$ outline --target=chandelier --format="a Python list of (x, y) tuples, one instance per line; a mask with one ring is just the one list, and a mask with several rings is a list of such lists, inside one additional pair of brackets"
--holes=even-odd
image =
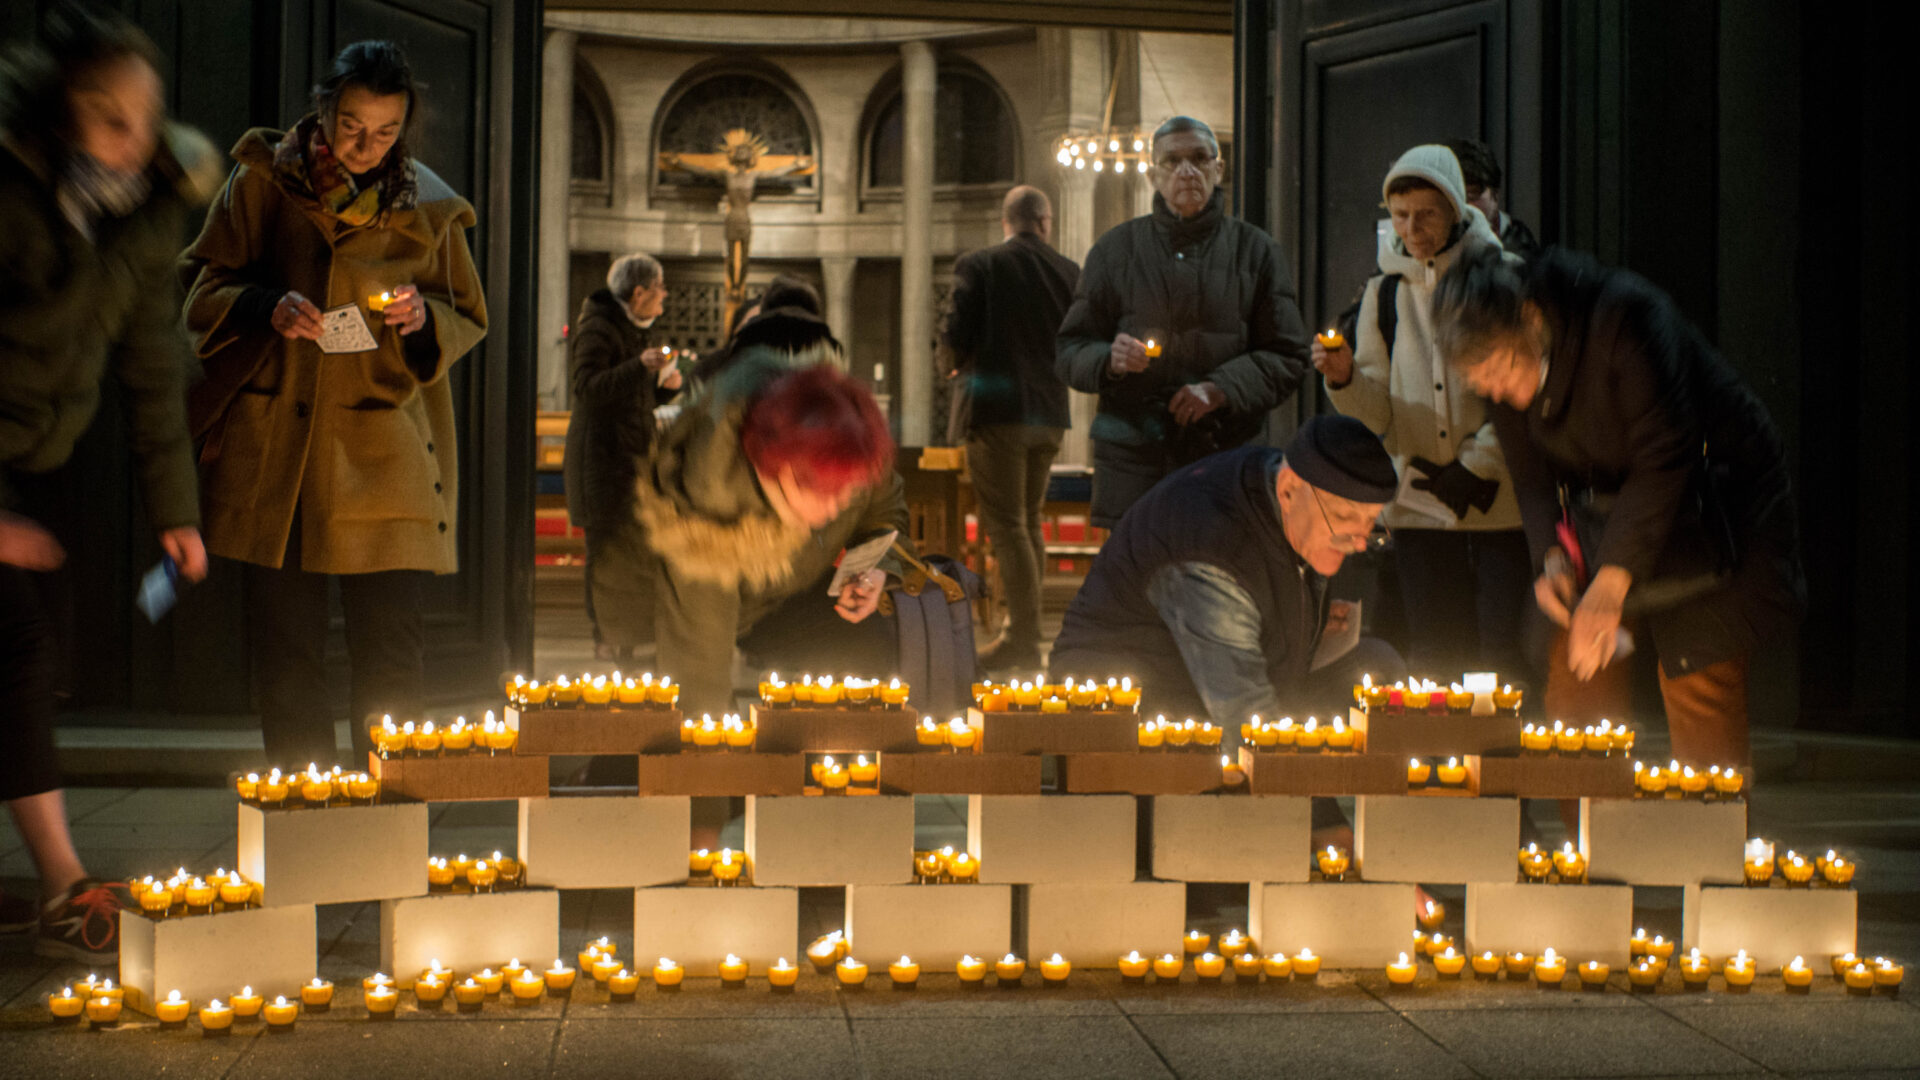
[(1055, 159), (1061, 167), (1104, 173), (1147, 172), (1150, 162), (1150, 133), (1138, 128), (1123, 130), (1106, 126), (1098, 133), (1075, 132), (1064, 135), (1055, 141)]

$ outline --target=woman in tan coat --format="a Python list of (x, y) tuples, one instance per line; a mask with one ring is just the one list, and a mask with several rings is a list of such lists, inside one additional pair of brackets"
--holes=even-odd
[(249, 617), (268, 761), (284, 768), (337, 759), (325, 677), (329, 577), (338, 576), (346, 618), (355, 738), (367, 714), (416, 714), (421, 708), (424, 648), (422, 601), (427, 574), (456, 572), (457, 453), (448, 370), (484, 336), (487, 319), (480, 283), (463, 235), (476, 221), (471, 205), (407, 152), (403, 135), (419, 109), (411, 72), (398, 47), (385, 41), (348, 45), (314, 91), (314, 111), (288, 132), (250, 130), (231, 151), (237, 165), (182, 264), (190, 283), (184, 316), (207, 373), (190, 397), (190, 416), (201, 450), (204, 527), (210, 552), (246, 564)]

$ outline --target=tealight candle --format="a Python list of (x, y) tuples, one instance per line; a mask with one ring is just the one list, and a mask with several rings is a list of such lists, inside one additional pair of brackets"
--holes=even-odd
[(490, 889), (498, 879), (498, 871), (485, 860), (478, 860), (467, 871), (467, 881), (476, 890)]
[(1523, 727), (1520, 738), (1522, 750), (1528, 753), (1543, 753), (1551, 749), (1553, 744), (1553, 735), (1543, 726), (1536, 726), (1530, 723)]
[(1709, 784), (1709, 778), (1706, 774), (1697, 772), (1690, 765), (1682, 767), (1678, 780), (1678, 785), (1684, 794), (1693, 795), (1705, 792)]
[(1895, 992), (1902, 983), (1904, 978), (1904, 966), (1885, 958), (1877, 958), (1873, 968), (1875, 987)]
[(689, 858), (689, 870), (691, 875), (698, 876), (709, 873), (716, 857), (714, 853), (707, 848), (690, 851)]
[(1723, 977), (1728, 987), (1733, 988), (1751, 987), (1758, 969), (1744, 949), (1738, 951), (1736, 956), (1728, 960), (1723, 968)]
[(1734, 794), (1740, 792), (1744, 786), (1744, 776), (1737, 770), (1731, 767), (1721, 769), (1717, 767), (1711, 773), (1710, 777), (1714, 791), (1720, 794)]
[(1186, 933), (1183, 940), (1184, 950), (1188, 955), (1196, 954), (1208, 951), (1212, 940), (1211, 935), (1197, 929), (1192, 929)]
[(451, 991), (457, 1005), (469, 1009), (482, 1005), (485, 997), (485, 990), (472, 976), (452, 986)]
[(606, 984), (612, 975), (622, 969), (624, 965), (614, 955), (602, 953), (595, 959), (590, 969), (590, 973), (595, 982)]
[(836, 930), (817, 939), (809, 945), (806, 951), (807, 956), (817, 969), (823, 973), (847, 953), (847, 944), (843, 932)]
[[(1843, 977), (1844, 983), (1850, 992), (1859, 993), (1870, 993), (1875, 983), (1875, 974), (1865, 963), (1857, 963), (1845, 970)], [(91, 1019), (93, 1001), (89, 1001), (89, 1016)]]
[(1141, 697), (1142, 692), (1141, 688), (1133, 684), (1130, 677), (1123, 677), (1118, 686), (1109, 688), (1109, 696), (1111, 704), (1117, 709), (1132, 709), (1137, 707)]
[(1343, 334), (1335, 327), (1330, 327), (1316, 334), (1316, 340), (1326, 352), (1337, 351), (1346, 347), (1346, 340)]
[(967, 750), (975, 747), (980, 733), (964, 719), (956, 717), (950, 721), (944, 734), (944, 738), (947, 744), (956, 750)]
[(744, 856), (737, 854), (730, 848), (724, 848), (712, 863), (710, 869), (712, 877), (717, 881), (727, 883), (738, 881), (741, 877), (745, 866)]
[(1230, 756), (1222, 755), (1220, 759), (1223, 785), (1227, 787), (1237, 787), (1243, 785), (1246, 781), (1246, 774), (1242, 766)]
[(1657, 933), (1647, 945), (1647, 954), (1663, 961), (1670, 960), (1675, 950), (1675, 943), (1666, 939)]
[(1144, 978), (1151, 969), (1152, 963), (1149, 959), (1144, 957), (1135, 949), (1118, 958), (1117, 966), (1122, 977), (1127, 980), (1139, 980)]
[(1851, 882), (1855, 873), (1855, 865), (1830, 850), (1820, 863), (1820, 870), (1825, 881), (1832, 885), (1845, 885)]
[(297, 1019), (297, 1006), (289, 1001), (283, 996), (276, 996), (275, 1001), (265, 1004), (262, 1014), (271, 1029), (290, 1030)]
[(1779, 859), (1779, 871), (1789, 884), (1802, 885), (1809, 883), (1815, 871), (1813, 865), (1804, 858), (1793, 851), (1789, 851)]
[(1386, 965), (1386, 974), (1390, 985), (1408, 985), (1413, 982), (1417, 973), (1417, 965), (1411, 960), (1405, 952), (1401, 952), (1397, 961)]
[(1795, 956), (1782, 970), (1782, 980), (1785, 987), (1792, 990), (1805, 990), (1811, 987), (1813, 971), (1805, 962), (1803, 957)]
[(577, 977), (576, 969), (567, 967), (562, 960), (556, 959), (551, 967), (543, 973), (544, 980), (550, 992), (561, 994), (570, 990)]
[(749, 971), (749, 964), (737, 955), (728, 953), (718, 966), (718, 973), (723, 985), (734, 988), (744, 987)]
[(636, 995), (640, 979), (639, 975), (623, 966), (607, 979), (607, 986), (610, 997), (620, 1000), (628, 1000)]
[(995, 977), (1001, 986), (1019, 983), (1025, 974), (1027, 966), (1027, 961), (1010, 952), (994, 963)]
[(1327, 878), (1338, 878), (1346, 873), (1350, 864), (1349, 856), (1344, 849), (1330, 845), (1316, 853), (1316, 863), (1321, 873)]
[[(117, 997), (96, 995), (87, 999), (83, 1008), (84, 1014), (89, 1022), (100, 1025), (109, 1025), (119, 1022), (123, 1007), (123, 1000)], [(1867, 985), (1871, 987), (1873, 978), (1869, 973)]]
[(232, 995), (228, 1001), (236, 1017), (240, 1019), (251, 1019), (259, 1016), (263, 1005), (263, 997), (255, 993), (250, 985), (244, 987), (240, 993)]
[(1504, 962), (1506, 974), (1511, 978), (1523, 978), (1531, 975), (1534, 970), (1534, 959), (1526, 953), (1516, 950), (1506, 955)]
[(234, 1018), (233, 1010), (219, 999), (215, 997), (199, 1010), (198, 1015), (203, 1031), (209, 1033), (227, 1032), (231, 1029)]
[(1630, 985), (1634, 990), (1647, 991), (1652, 989), (1657, 985), (1664, 973), (1664, 969), (1657, 964), (1651, 957), (1643, 957), (1626, 971)]
[(1474, 956), (1469, 960), (1475, 975), (1485, 978), (1499, 974), (1503, 966), (1501, 957), (1491, 951), (1483, 951), (1483, 953)]
[(334, 987), (332, 983), (317, 976), (308, 983), (303, 985), (300, 992), (302, 1002), (309, 1011), (325, 1011), (329, 1009), (334, 995)]
[(979, 870), (979, 863), (969, 852), (958, 852), (945, 862), (946, 872), (955, 882), (971, 881), (977, 878)]
[(1351, 750), (1355, 747), (1356, 734), (1353, 729), (1346, 727), (1342, 719), (1336, 716), (1326, 737), (1326, 747), (1331, 750)]
[[(508, 984), (511, 995), (517, 1002), (531, 1002), (543, 995), (546, 990), (545, 981), (539, 973), (529, 968), (523, 968), (515, 975), (511, 976)], [(416, 983), (416, 994), (419, 989)]]
[(1704, 989), (1711, 975), (1712, 968), (1708, 959), (1701, 954), (1698, 948), (1694, 948), (1680, 961), (1679, 970), (1684, 985), (1689, 989)]
[(1262, 958), (1261, 963), (1262, 972), (1268, 979), (1279, 979), (1288, 978), (1292, 973), (1293, 966), (1291, 958), (1283, 953), (1273, 953)]
[(399, 996), (397, 991), (393, 986), (383, 984), (367, 989), (363, 996), (364, 1005), (371, 1016), (391, 1016), (395, 1013)]
[(1262, 971), (1262, 960), (1260, 956), (1250, 951), (1244, 951), (1232, 957), (1231, 964), (1237, 980), (1257, 980)]
[(1744, 879), (1749, 886), (1765, 885), (1770, 882), (1775, 870), (1775, 850), (1773, 845), (1760, 838), (1750, 839), (1745, 848), (1743, 861)]
[(1557, 955), (1552, 947), (1548, 947), (1534, 964), (1534, 977), (1542, 987), (1558, 987), (1566, 975), (1567, 964), (1564, 958)]
[(450, 983), (450, 978), (430, 972), (416, 980), (413, 986), (413, 993), (418, 1004), (435, 1004), (441, 1002), (447, 995)]
[(1435, 766), (1434, 772), (1439, 783), (1446, 787), (1458, 787), (1466, 783), (1468, 776), (1468, 767), (1457, 757), (1449, 757), (1446, 762)]
[(904, 953), (897, 961), (888, 965), (888, 972), (892, 985), (898, 988), (911, 988), (915, 986), (920, 973), (920, 966)]
[(1165, 953), (1152, 961), (1151, 967), (1156, 979), (1163, 981), (1175, 981), (1179, 978), (1185, 966), (1184, 956), (1171, 953)]
[(60, 993), (49, 995), (48, 1004), (52, 1016), (61, 1020), (71, 1020), (81, 1015), (88, 998), (75, 994), (73, 987), (68, 985)]
[(390, 986), (394, 983), (391, 978), (383, 973), (375, 973), (362, 978), (363, 991), (370, 991), (379, 986)]
[(1189, 746), (1192, 741), (1194, 728), (1191, 719), (1183, 724), (1169, 724), (1165, 722), (1164, 717), (1156, 717), (1156, 724), (1164, 725), (1164, 737), (1166, 745), (1173, 747)]
[(1561, 850), (1554, 853), (1552, 857), (1554, 867), (1564, 882), (1576, 883), (1584, 880), (1587, 868), (1587, 860), (1584, 854), (1576, 850), (1572, 842), (1568, 840)]
[(1553, 866), (1553, 859), (1546, 853), (1540, 851), (1536, 843), (1530, 842), (1527, 847), (1519, 852), (1519, 865), (1527, 881), (1544, 881), (1549, 875)]
[(1322, 965), (1322, 959), (1311, 952), (1309, 948), (1303, 947), (1292, 959), (1292, 973), (1294, 977), (1301, 979), (1312, 979), (1318, 975)]
[(669, 958), (662, 957), (658, 959), (652, 970), (652, 976), (656, 987), (663, 990), (677, 988), (683, 984), (685, 973), (684, 968), (675, 961)]
[(768, 970), (767, 976), (770, 987), (774, 989), (792, 989), (797, 981), (800, 969), (781, 956)]
[(1309, 717), (1305, 724), (1299, 731), (1295, 740), (1295, 745), (1302, 750), (1318, 750), (1322, 748), (1325, 742), (1326, 734), (1324, 730), (1319, 728), (1316, 717)]
[(1409, 762), (1407, 773), (1409, 787), (1421, 787), (1428, 783), (1432, 770), (1431, 765), (1416, 758), (1411, 758)]
[(959, 980), (963, 985), (978, 986), (983, 985), (987, 970), (987, 961), (983, 958), (977, 958), (968, 954), (962, 956), (956, 964), (956, 973)]
[(1596, 960), (1591, 960), (1579, 966), (1577, 972), (1583, 986), (1590, 989), (1597, 989), (1605, 986), (1610, 976), (1610, 966)]
[(1217, 980), (1223, 976), (1226, 965), (1225, 958), (1213, 952), (1206, 952), (1194, 958), (1193, 964), (1196, 976), (1204, 980)]

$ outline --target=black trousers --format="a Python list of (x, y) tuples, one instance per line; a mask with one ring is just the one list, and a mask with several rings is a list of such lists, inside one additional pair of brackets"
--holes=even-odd
[[(337, 576), (300, 570), (300, 515), (296, 512), (286, 556), (279, 570), (248, 564), (245, 569), (248, 616), (253, 642), (255, 686), (268, 764), (287, 770), (303, 769), (311, 762), (327, 767), (339, 758), (326, 671), (330, 585)], [(390, 571), (338, 576), (351, 669), (350, 720), (356, 762), (363, 762), (370, 745), (365, 729), (367, 717), (391, 713), (397, 720), (421, 718), (424, 706), (424, 620), (421, 608), (427, 571)]]
[(1444, 684), (1456, 680), (1462, 672), (1487, 670), (1513, 673), (1505, 681), (1525, 683), (1524, 620), (1529, 605), (1533, 577), (1528, 545), (1522, 530), (1472, 531), (1402, 528), (1393, 530), (1394, 557), (1405, 605), (1408, 662), (1412, 674)]
[(0, 565), (0, 802), (52, 791), (61, 786), (54, 741), (54, 686), (57, 655), (52, 623), (47, 614), (37, 576), (15, 566)]

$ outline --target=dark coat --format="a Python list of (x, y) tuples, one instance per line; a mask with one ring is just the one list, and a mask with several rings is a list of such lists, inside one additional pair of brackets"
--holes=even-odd
[(1637, 274), (1602, 267), (1587, 256), (1550, 248), (1528, 266), (1528, 294), (1541, 306), (1551, 331), (1547, 380), (1525, 412), (1493, 405), (1494, 423), (1512, 476), (1536, 567), (1541, 567), (1561, 517), (1560, 488), (1607, 497), (1611, 504), (1599, 542), (1585, 554), (1590, 569), (1612, 564), (1631, 572), (1636, 585), (1696, 569), (1714, 531), (1731, 536), (1735, 561), (1729, 583), (1697, 599), (1646, 615), (1665, 669), (1676, 676), (1743, 654), (1761, 639), (1791, 624), (1805, 601), (1784, 443), (1764, 407), (1663, 292)]
[[(1179, 220), (1156, 194), (1151, 214), (1120, 224), (1099, 239), (1088, 256), (1074, 299), (1057, 337), (1056, 370), (1071, 388), (1099, 395), (1098, 411), (1090, 432), (1093, 439), (1128, 446), (1157, 445), (1177, 433), (1167, 404), (1181, 386), (1212, 380), (1226, 396), (1219, 445), (1240, 444), (1260, 433), (1266, 414), (1295, 392), (1307, 368), (1309, 342), (1285, 261), (1276, 243), (1266, 232), (1224, 214), (1224, 196), (1217, 190), (1205, 211), (1190, 221)], [(1164, 351), (1147, 370), (1115, 379), (1108, 371), (1111, 343), (1119, 332), (1159, 341)]]
[(1054, 369), (1056, 336), (1079, 281), (1080, 268), (1033, 234), (1020, 234), (998, 245), (967, 254), (957, 262), (946, 340), (965, 385), (967, 432), (989, 425), (1026, 425), (1067, 429), (1071, 425), (1067, 387)]
[(576, 526), (589, 529), (609, 527), (629, 517), (637, 461), (647, 454), (654, 434), (654, 409), (676, 393), (658, 387), (656, 374), (640, 361), (650, 337), (604, 287), (587, 296), (569, 339), (569, 374), (573, 407), (563, 464), (569, 516)]

